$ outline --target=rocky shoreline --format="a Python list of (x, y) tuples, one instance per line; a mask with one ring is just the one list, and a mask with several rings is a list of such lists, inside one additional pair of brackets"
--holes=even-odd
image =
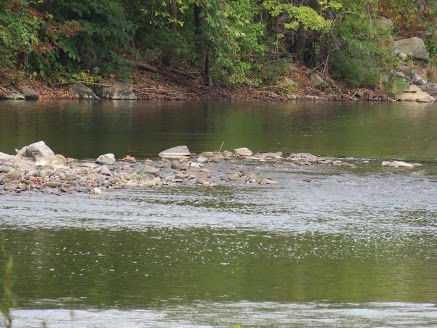
[[(97, 195), (107, 191), (112, 191), (116, 189), (184, 186), (189, 187), (211, 187), (229, 185), (251, 185), (270, 186), (275, 185), (279, 182), (259, 173), (254, 163), (267, 162), (275, 163), (279, 162), (295, 166), (312, 166), (317, 165), (355, 168), (355, 164), (348, 161), (333, 158), (321, 157), (306, 153), (302, 153), (286, 155), (280, 152), (272, 153), (259, 153), (255, 154), (248, 148), (238, 148), (233, 151), (213, 152), (204, 152), (200, 154), (192, 154), (186, 146), (178, 146), (165, 150), (159, 154), (159, 159), (153, 160), (149, 159), (138, 161), (133, 157), (127, 156), (117, 161), (113, 154), (102, 154), (94, 161), (81, 161), (69, 158), (54, 153), (42, 140), (24, 147), (17, 151), (17, 155), (10, 155), (0, 152), (0, 194), (29, 192), (59, 195), (75, 193), (85, 193)], [(413, 168), (419, 164), (413, 164), (397, 161), (383, 162), (383, 166), (398, 168)]]

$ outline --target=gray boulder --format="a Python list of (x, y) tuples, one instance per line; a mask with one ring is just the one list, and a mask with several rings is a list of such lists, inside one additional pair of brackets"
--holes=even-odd
[(425, 83), (427, 84), (420, 85), (421, 90), (426, 92), (435, 98), (437, 97), (437, 83)]
[(9, 93), (5, 95), (4, 96), (3, 98), (7, 100), (25, 100), (25, 96), (22, 94), (14, 90)]
[(32, 165), (43, 167), (50, 170), (54, 170), (66, 168), (65, 164), (67, 161), (64, 156), (60, 155), (55, 155), (55, 153), (46, 145), (44, 141), (38, 141), (40, 142), (33, 143), (18, 150), (15, 158), (17, 163), (24, 166), (29, 165), (25, 163), (32, 163)]
[(159, 153), (159, 157), (164, 158), (171, 158), (175, 159), (187, 157), (191, 155), (191, 153), (186, 145), (180, 145), (182, 146), (178, 146), (167, 149)]
[(89, 88), (85, 85), (82, 83), (79, 82), (72, 84), (69, 89), (78, 99), (95, 100), (99, 100), (100, 98), (95, 94), (93, 90)]
[(116, 81), (111, 81), (111, 85), (107, 85), (103, 84), (95, 88), (96, 94), (103, 99), (124, 100), (136, 100), (137, 98), (133, 91), (132, 84), (124, 82)]
[(109, 153), (101, 155), (96, 159), (96, 163), (106, 165), (110, 165), (115, 163), (115, 157), (113, 153)]
[(25, 86), (24, 86), (21, 91), (26, 100), (32, 100), (34, 101), (39, 100), (39, 96), (37, 92), (32, 88)]
[(396, 53), (397, 53), (409, 56), (413, 58), (425, 60), (427, 61), (429, 59), (427, 51), (424, 42), (421, 38), (415, 37), (406, 39), (402, 39), (394, 42), (394, 49)]
[(315, 87), (322, 87), (327, 85), (327, 84), (324, 80), (320, 75), (316, 73), (312, 73), (310, 76), (311, 81), (313, 82)]
[(55, 157), (55, 153), (46, 145), (44, 141), (38, 141), (40, 142), (36, 142), (24, 147), (17, 151), (17, 153), (16, 157), (19, 158), (24, 158), (22, 157), (33, 159), (31, 160), (37, 161), (44, 158), (51, 157)]

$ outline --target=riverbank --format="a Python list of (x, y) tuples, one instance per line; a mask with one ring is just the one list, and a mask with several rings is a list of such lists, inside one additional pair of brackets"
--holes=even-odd
[[(284, 102), (296, 100), (317, 101), (368, 101), (372, 102), (395, 101), (395, 98), (379, 88), (344, 89), (339, 83), (320, 73), (301, 64), (296, 64), (273, 85), (257, 87), (252, 86), (236, 87), (226, 87), (212, 84), (206, 86), (198, 72), (182, 71), (177, 69), (161, 68), (146, 69), (142, 67), (130, 67), (129, 72), (131, 79), (131, 89), (137, 100), (180, 101), (203, 101), (220, 100), (240, 102)], [(6, 97), (12, 95), (10, 99), (22, 99), (14, 96), (20, 94), (23, 89), (30, 89), (35, 91), (36, 98), (42, 101), (67, 100), (77, 99), (78, 95), (71, 90), (72, 83), (56, 84), (51, 84), (33, 77), (18, 77), (19, 73), (10, 70), (1, 72), (3, 77), (0, 81), (0, 97)], [(105, 79), (96, 83), (83, 81), (79, 82), (91, 88), (97, 85), (110, 85), (114, 84), (114, 79)]]

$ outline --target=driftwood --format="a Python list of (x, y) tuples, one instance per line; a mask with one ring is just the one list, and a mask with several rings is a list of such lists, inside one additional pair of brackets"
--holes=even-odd
[(83, 81), (75, 81), (73, 82), (66, 82), (54, 84), (51, 85), (54, 86), (62, 86), (77, 83), (81, 83), (87, 85), (93, 85), (105, 87), (112, 87), (112, 84), (98, 83)]
[(131, 60), (126, 59), (125, 62), (130, 65), (142, 69), (147, 70), (152, 72), (157, 73), (159, 72), (157, 68), (153, 66), (146, 63), (141, 62), (137, 61)]

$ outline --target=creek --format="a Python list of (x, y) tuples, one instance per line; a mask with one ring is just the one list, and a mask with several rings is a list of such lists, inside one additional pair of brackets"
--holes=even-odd
[[(250, 163), (251, 169), (278, 182), (274, 185), (220, 186), (213, 188), (169, 187), (120, 190), (99, 195), (75, 194), (58, 196), (30, 193), (0, 195), (0, 232), (5, 246), (13, 256), (15, 277), (13, 288), (17, 304), (11, 311), (13, 327), (235, 327), (426, 327), (437, 326), (437, 126), (437, 104), (382, 104), (301, 103), (279, 104), (233, 104), (229, 103), (187, 104), (135, 102), (74, 102), (56, 103), (0, 102), (0, 151), (7, 153), (42, 139), (57, 153), (81, 159), (93, 159), (102, 153), (113, 152), (118, 159), (128, 154), (140, 159), (156, 157), (159, 151), (183, 143), (195, 152), (245, 147), (262, 152), (281, 151), (285, 153), (304, 152), (353, 160), (358, 167), (299, 166), (276, 162)], [(416, 169), (383, 168), (380, 162), (393, 159), (421, 163)]]

